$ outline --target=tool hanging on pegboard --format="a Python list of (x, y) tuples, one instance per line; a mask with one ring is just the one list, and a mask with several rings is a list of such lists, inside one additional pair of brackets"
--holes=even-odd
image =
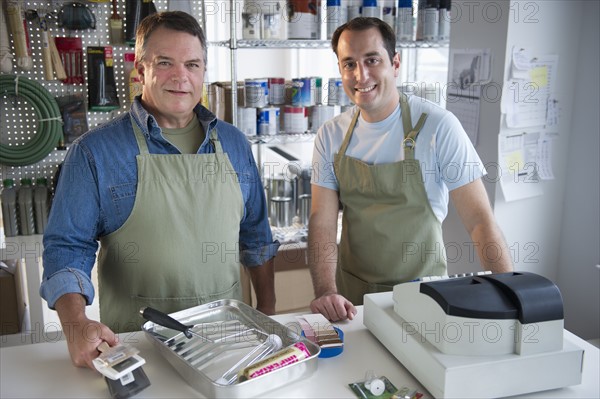
[(7, 22), (5, 15), (4, 6), (3, 3), (0, 7), (0, 72), (7, 74), (12, 72), (13, 64), (13, 57), (11, 52), (11, 48)]
[(15, 55), (18, 67), (24, 70), (31, 70), (33, 67), (33, 62), (26, 21), (24, 19), (21, 6), (18, 1), (7, 1), (7, 10), (6, 10), (8, 26), (12, 36), (14, 45)]

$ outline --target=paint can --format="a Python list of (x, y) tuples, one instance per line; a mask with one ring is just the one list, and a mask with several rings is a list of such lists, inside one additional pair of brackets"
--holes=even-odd
[(310, 39), (317, 40), (321, 38), (321, 23), (320, 16), (321, 0), (289, 0), (288, 4), (289, 10), (288, 35), (290, 39)]
[(286, 105), (284, 109), (284, 131), (287, 133), (305, 133), (308, 129), (308, 120), (307, 109), (304, 107)]
[(237, 112), (238, 129), (242, 131), (245, 135), (250, 136), (255, 136), (257, 133), (257, 113), (256, 108), (238, 107)]
[(311, 107), (311, 111), (309, 121), (309, 125), (310, 131), (316, 133), (318, 130), (326, 121), (334, 118), (336, 114), (336, 107), (339, 111), (339, 107), (331, 105), (316, 105), (318, 106)]
[(328, 90), (327, 105), (336, 105), (345, 106), (350, 104), (350, 100), (343, 89), (342, 78), (330, 78), (328, 84)]
[(251, 12), (242, 12), (242, 38), (246, 40), (260, 40), (262, 31), (262, 15), (259, 13), (253, 11)]
[(257, 109), (256, 117), (257, 129), (257, 133), (260, 135), (275, 135), (279, 133), (280, 129), (280, 107), (266, 107)]
[(292, 79), (292, 105), (304, 107), (316, 105), (316, 78), (307, 77), (305, 78), (296, 78)]
[(268, 79), (269, 103), (273, 105), (281, 105), (285, 103), (285, 78), (280, 78), (274, 77)]
[(268, 90), (268, 80), (265, 78), (261, 78), (257, 79), (245, 79), (245, 106), (259, 108), (266, 107), (268, 104), (269, 93)]

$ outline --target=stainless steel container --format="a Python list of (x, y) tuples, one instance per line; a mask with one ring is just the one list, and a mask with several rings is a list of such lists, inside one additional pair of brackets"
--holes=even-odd
[(308, 226), (309, 219), (311, 206), (311, 194), (303, 194), (298, 197), (299, 209), (298, 216), (299, 214), (300, 221), (303, 225)]
[(282, 174), (276, 174), (266, 179), (266, 193), (270, 211), (271, 225), (279, 227), (284, 227), (276, 224), (277, 215), (283, 213), (276, 213), (275, 209), (277, 209), (272, 200), (275, 198), (290, 198), (291, 200), (286, 202), (288, 206), (287, 215), (288, 220), (285, 226), (289, 226), (292, 217), (296, 215), (297, 207), (297, 177), (294, 175), (287, 176)]
[[(169, 315), (185, 325), (193, 325), (192, 330), (205, 338), (193, 337), (189, 339), (181, 332), (171, 330), (151, 322), (147, 322), (141, 327), (147, 338), (168, 362), (176, 369), (189, 385), (206, 397), (217, 398), (244, 398), (261, 395), (270, 390), (282, 387), (294, 381), (308, 377), (318, 368), (317, 360), (320, 350), (318, 346), (290, 328), (277, 322), (240, 301), (232, 300), (220, 300), (171, 314)], [(282, 347), (286, 347), (300, 341), (304, 343), (310, 352), (310, 356), (297, 362), (245, 381), (225, 385), (222, 376), (265, 341), (265, 337), (271, 337), (274, 333), (281, 339)]]
[(271, 225), (277, 227), (285, 227), (290, 226), (291, 222), (290, 209), (291, 211), (292, 197), (273, 197), (270, 201), (270, 217)]

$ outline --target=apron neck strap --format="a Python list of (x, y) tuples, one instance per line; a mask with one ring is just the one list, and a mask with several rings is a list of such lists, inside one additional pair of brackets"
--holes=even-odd
[(407, 97), (404, 93), (401, 93), (400, 97), (401, 115), (405, 137), (403, 141), (404, 155), (404, 159), (414, 159), (416, 143), (416, 139), (427, 118), (427, 113), (422, 113), (418, 121), (416, 126), (412, 127), (412, 121), (409, 107)]
[(219, 154), (223, 154), (223, 150), (217, 134), (217, 129), (215, 128), (211, 130), (209, 138), (210, 141), (213, 146), (215, 153)]
[(339, 151), (340, 154), (345, 154), (351, 138), (353, 132), (359, 116), (360, 114), (360, 110), (361, 109), (357, 108), (357, 111), (352, 119), (342, 144)]
[(150, 153), (149, 152), (148, 147), (144, 136), (141, 130), (134, 119), (130, 114), (130, 119), (138, 146), (141, 155), (145, 155)]

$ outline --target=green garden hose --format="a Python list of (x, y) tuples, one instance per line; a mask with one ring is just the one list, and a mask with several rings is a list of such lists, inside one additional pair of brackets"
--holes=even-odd
[(0, 144), (0, 163), (9, 166), (25, 166), (39, 162), (47, 156), (56, 148), (63, 136), (61, 114), (57, 103), (53, 96), (40, 84), (23, 76), (13, 75), (0, 75), (0, 97), (12, 95), (23, 99), (34, 108), (38, 123), (38, 129), (30, 140), (21, 145), (12, 145)]

